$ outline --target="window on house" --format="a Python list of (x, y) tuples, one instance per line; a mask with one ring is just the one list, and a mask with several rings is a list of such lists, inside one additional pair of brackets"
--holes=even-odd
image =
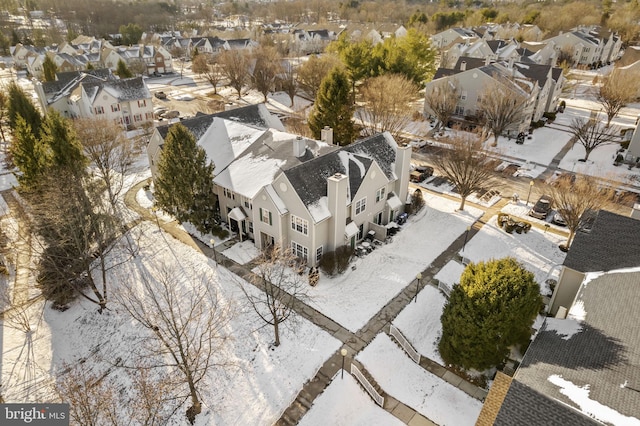
[(146, 107), (146, 100), (144, 99), (142, 100), (138, 100), (138, 107), (143, 108), (141, 107)]
[(244, 201), (244, 205), (246, 209), (252, 210), (252, 203), (248, 201)]
[(457, 115), (464, 115), (464, 107), (460, 106), (456, 106), (455, 109), (454, 114)]
[(94, 108), (95, 115), (96, 114), (104, 114), (104, 108), (102, 106), (98, 106)]
[(223, 192), (225, 196), (226, 197), (230, 199), (235, 199), (235, 197), (234, 193), (230, 190), (226, 188), (223, 188)]
[(379, 225), (383, 224), (382, 223), (383, 212), (382, 211), (380, 212), (374, 216), (374, 223)]
[(145, 118), (146, 120), (150, 120), (153, 119), (153, 114), (151, 113), (145, 113)]
[(364, 228), (364, 224), (361, 224), (358, 229), (357, 238), (358, 241), (362, 239), (364, 234), (363, 233)]
[(291, 217), (291, 227), (292, 229), (305, 235), (308, 235), (308, 221), (293, 215)]
[(140, 114), (135, 114), (134, 117), (134, 122), (142, 121), (142, 115)]
[(253, 234), (254, 230), (253, 229), (253, 223), (251, 221), (247, 221), (248, 225), (248, 232), (252, 234)]
[(111, 108), (112, 112), (116, 112), (120, 111), (120, 104), (114, 104), (110, 106), (112, 107)]
[(292, 250), (296, 256), (302, 260), (307, 261), (308, 259), (308, 249), (305, 247), (299, 244), (292, 240), (291, 245)]
[(265, 209), (260, 209), (260, 213), (261, 221), (264, 223), (271, 225), (272, 223), (272, 216), (270, 211)]
[(355, 207), (355, 211), (354, 215), (357, 215), (363, 212), (366, 208), (366, 197), (364, 197), (356, 202)]
[(385, 195), (386, 189), (387, 188), (383, 187), (379, 189), (378, 190), (376, 193), (376, 203), (384, 199)]
[(319, 246), (316, 250), (316, 262), (319, 262), (322, 256), (323, 252), (323, 246)]
[(466, 100), (467, 96), (467, 91), (462, 91), (460, 95), (460, 99), (462, 100)]

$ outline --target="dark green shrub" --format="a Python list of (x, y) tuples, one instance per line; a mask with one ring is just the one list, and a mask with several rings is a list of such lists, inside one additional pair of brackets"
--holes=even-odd
[(556, 118), (556, 113), (554, 112), (545, 112), (543, 115), (543, 117), (547, 118), (550, 121), (554, 121)]
[(335, 252), (337, 267), (337, 273), (340, 274), (344, 273), (348, 267), (350, 261), (353, 254), (353, 250), (350, 246), (344, 245), (346, 246), (338, 247)]
[(337, 271), (337, 263), (336, 254), (333, 250), (329, 252), (323, 253), (318, 265), (321, 270), (328, 276), (334, 276)]

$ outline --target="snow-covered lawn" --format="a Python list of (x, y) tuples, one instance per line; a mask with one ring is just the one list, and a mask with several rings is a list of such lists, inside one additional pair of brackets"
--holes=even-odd
[(482, 407), (482, 403), (468, 395), (461, 390), (446, 382), (416, 364), (385, 334), (379, 334), (364, 351), (359, 354), (357, 358), (371, 374), (385, 392), (414, 409), (438, 425), (456, 426), (474, 425)]
[(309, 293), (312, 298), (310, 304), (327, 316), (354, 332), (358, 331), (389, 301), (414, 279), (417, 273), (422, 271), (437, 257), (483, 213), (481, 210), (467, 206), (464, 212), (454, 212), (459, 203), (437, 196), (425, 194), (426, 206), (417, 215), (412, 216), (400, 232), (394, 236), (392, 243), (382, 245), (363, 258), (356, 261), (356, 270), (348, 269), (344, 274), (332, 278), (322, 275), (317, 286), (309, 289)]
[(328, 425), (337, 426), (400, 426), (404, 423), (374, 403), (349, 373), (345, 373), (343, 379), (340, 378), (340, 372), (316, 400), (311, 408), (302, 419), (299, 426), (324, 426)]
[(403, 310), (396, 318), (393, 323), (404, 335), (420, 354), (444, 366), (444, 362), (440, 356), (438, 349), (438, 342), (442, 333), (442, 327), (440, 319), (442, 312), (447, 300), (445, 296), (435, 287), (428, 285), (420, 292), (416, 301), (407, 305)]
[(249, 263), (260, 255), (260, 251), (256, 248), (254, 243), (250, 241), (246, 241), (234, 244), (233, 246), (226, 250), (222, 252), (225, 256), (238, 263), (243, 265)]
[[(209, 375), (202, 385), (203, 414), (198, 418), (198, 424), (269, 424), (275, 422), (295, 397), (306, 381), (313, 377), (325, 360), (340, 347), (340, 342), (308, 321), (296, 316), (296, 327), (281, 327), (281, 346), (272, 348), (273, 329), (264, 325), (247, 305), (239, 286), (241, 279), (222, 267), (216, 268), (213, 261), (162, 232), (153, 224), (144, 222), (134, 230), (140, 231), (139, 252), (135, 258), (109, 272), (112, 296), (120, 285), (137, 286), (142, 275), (155, 272), (162, 266), (171, 268), (177, 275), (176, 285), (184, 285), (206, 275), (210, 286), (214, 286), (222, 303), (234, 305), (236, 313), (227, 330), (233, 339), (215, 354), (216, 360), (226, 362), (230, 367), (212, 367)], [(11, 383), (13, 366), (17, 365), (29, 381), (24, 387), (50, 381), (49, 374), (59, 374), (64, 363), (73, 363), (87, 357), (94, 371), (103, 372), (118, 358), (132, 363), (132, 353), (141, 346), (139, 338), (147, 333), (131, 320), (117, 303), (111, 302), (108, 311), (101, 315), (96, 312), (96, 306), (80, 299), (64, 312), (53, 311), (48, 305), (44, 311), (44, 322), (36, 327), (31, 336), (36, 353), (29, 360), (26, 353), (18, 355), (23, 348), (27, 348), (23, 334), (4, 327), (3, 368), (3, 383)], [(114, 368), (108, 376), (119, 388), (129, 386), (121, 370)], [(25, 400), (23, 388), (15, 388), (22, 391), (22, 398), (15, 398), (10, 388), (3, 393), (7, 400)], [(182, 410), (174, 415), (175, 424), (186, 424)], [(40, 392), (33, 400), (45, 400)], [(247, 286), (247, 291), (259, 291), (251, 286)]]

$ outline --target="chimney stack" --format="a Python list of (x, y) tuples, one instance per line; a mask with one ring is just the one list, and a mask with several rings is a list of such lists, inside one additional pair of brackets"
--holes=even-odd
[(322, 141), (330, 145), (333, 145), (333, 130), (330, 126), (325, 126), (321, 131), (321, 141)]
[(300, 136), (297, 136), (295, 140), (293, 142), (293, 155), (298, 158), (303, 157), (306, 151), (306, 143), (304, 139)]
[(466, 61), (462, 61), (460, 67), (460, 71), (466, 71), (466, 65), (467, 65)]

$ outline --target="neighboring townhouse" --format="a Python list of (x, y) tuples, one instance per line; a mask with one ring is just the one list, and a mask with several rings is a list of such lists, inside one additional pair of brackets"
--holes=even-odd
[(212, 37), (191, 37), (191, 47), (192, 51), (198, 50), (198, 53), (202, 53), (211, 55), (215, 55), (219, 53), (224, 50), (228, 50), (230, 47), (226, 41), (216, 36)]
[(101, 59), (103, 66), (116, 72), (118, 63), (121, 59), (128, 67), (136, 62), (140, 62), (144, 64), (145, 74), (148, 75), (156, 73), (164, 74), (173, 72), (172, 58), (171, 54), (167, 48), (162, 46), (146, 45), (136, 45), (125, 47), (104, 47), (101, 53)]
[(482, 59), (488, 59), (494, 62), (500, 60), (512, 60), (510, 59), (520, 60), (522, 56), (517, 43), (513, 41), (479, 39), (471, 43), (456, 43), (448, 49), (443, 52), (440, 68), (453, 68), (460, 57), (468, 57)]
[(471, 30), (457, 27), (448, 29), (439, 33), (435, 34), (430, 37), (432, 47), (442, 50), (447, 49), (454, 43), (470, 43), (480, 38), (477, 33), (476, 33)]
[(573, 65), (594, 66), (601, 64), (605, 64), (618, 59), (622, 46), (622, 42), (619, 36), (615, 33), (602, 31), (600, 27), (594, 26), (587, 27), (581, 26), (567, 33), (561, 32), (556, 36), (544, 40), (545, 43), (552, 45), (559, 55), (563, 52), (570, 55)]
[(317, 54), (322, 53), (328, 44), (332, 41), (337, 39), (337, 34), (326, 29), (307, 30), (303, 29), (295, 29), (292, 34), (293, 40), (293, 44), (292, 49), (303, 54), (309, 54), (313, 53)]
[(153, 122), (153, 110), (151, 94), (142, 78), (118, 79), (114, 77), (108, 69), (81, 72), (61, 73), (57, 75), (58, 80), (51, 82), (36, 82), (34, 86), (43, 111), (56, 110), (64, 116), (72, 118), (107, 118), (127, 128), (143, 126)]
[(573, 304), (579, 289), (587, 274), (593, 272), (606, 272), (619, 269), (640, 267), (640, 221), (634, 218), (620, 215), (605, 210), (601, 210), (588, 220), (588, 226), (583, 230), (577, 232), (565, 259), (558, 282), (550, 303), (550, 314), (562, 316)]
[[(479, 101), (485, 91), (494, 84), (527, 99), (523, 114), (523, 121), (507, 129), (507, 134), (524, 132), (529, 128), (531, 121), (538, 121), (545, 111), (536, 109), (540, 88), (537, 81), (523, 74), (513, 60), (509, 63), (489, 63), (488, 59), (484, 60), (475, 58), (461, 58), (456, 69), (438, 69), (433, 80), (426, 85), (425, 92), (428, 94), (436, 84), (443, 80), (448, 81), (460, 90), (459, 101), (452, 117), (452, 122), (459, 124), (463, 127), (470, 127), (480, 124), (482, 113)], [(432, 117), (433, 113), (425, 102), (424, 111), (425, 115)]]
[(37, 48), (33, 46), (29, 45), (24, 45), (19, 43), (14, 46), (10, 46), (10, 53), (13, 58), (14, 66), (19, 69), (26, 69), (29, 58), (34, 58), (38, 56), (46, 54), (47, 49), (41, 48)]
[[(310, 266), (316, 265), (322, 254), (344, 245), (353, 245), (373, 230), (381, 239), (386, 236), (386, 225), (403, 212), (407, 197), (411, 151), (409, 147), (399, 147), (388, 133), (376, 135), (341, 148), (332, 144), (332, 130), (324, 129), (325, 141), (316, 141), (284, 132), (281, 123), (267, 111), (263, 104), (259, 104), (211, 115), (198, 117), (181, 122), (192, 132), (215, 166), (213, 179), (221, 216), (241, 238), (250, 238), (260, 250), (277, 243), (289, 247)], [(169, 129), (168, 125), (157, 128), (148, 145), (148, 152), (152, 174), (155, 176), (163, 142)]]
[(640, 301), (640, 269), (634, 268), (584, 274), (577, 288), (574, 298), (568, 307), (568, 318), (547, 318), (529, 346), (519, 367), (512, 378), (498, 372), (476, 424), (480, 426), (491, 425), (547, 425), (551, 424), (574, 425), (640, 425), (640, 347), (638, 313)]

